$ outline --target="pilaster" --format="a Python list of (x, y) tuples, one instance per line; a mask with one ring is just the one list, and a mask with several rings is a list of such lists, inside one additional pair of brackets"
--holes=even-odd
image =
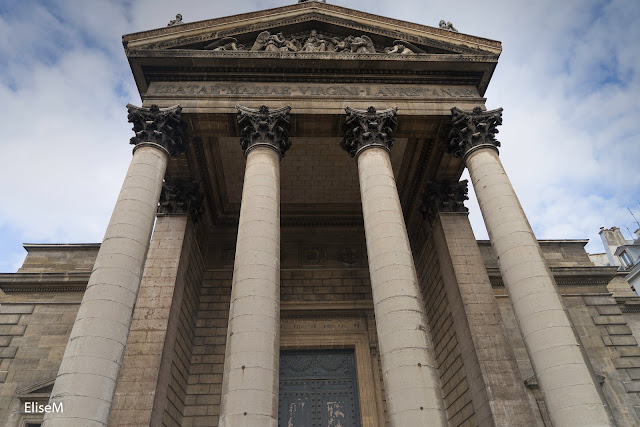
[(447, 299), (452, 314), (453, 324), (473, 403), (476, 420), (479, 426), (528, 426), (537, 425), (526, 395), (526, 391), (508, 338), (485, 266), (468, 219), (468, 211), (464, 204), (467, 199), (467, 180), (456, 183), (427, 181), (420, 208), (426, 220), (425, 227), (433, 236)]
[[(118, 379), (108, 425), (117, 426), (135, 426), (162, 425), (164, 418), (168, 417), (178, 421), (182, 414), (180, 391), (183, 385), (170, 385), (173, 377), (180, 377), (177, 373), (187, 363), (184, 345), (178, 344), (178, 338), (183, 307), (183, 299), (191, 277), (201, 276), (203, 268), (200, 252), (197, 246), (193, 225), (201, 212), (200, 194), (197, 183), (178, 181), (163, 184), (158, 211), (158, 215), (146, 260), (145, 266), (121, 369)], [(175, 397), (169, 401), (170, 395)]]

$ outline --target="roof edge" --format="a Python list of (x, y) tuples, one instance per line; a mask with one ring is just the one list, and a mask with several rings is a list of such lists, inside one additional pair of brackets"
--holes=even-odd
[(245, 20), (265, 17), (271, 14), (293, 12), (299, 10), (323, 10), (358, 17), (365, 18), (385, 24), (398, 26), (432, 34), (440, 37), (444, 35), (456, 41), (466, 41), (472, 43), (478, 43), (501, 52), (503, 47), (500, 41), (462, 33), (449, 31), (434, 27), (382, 16), (330, 4), (318, 2), (305, 2), (286, 6), (239, 14), (182, 24), (177, 26), (165, 27), (122, 35), (122, 41), (124, 45), (132, 41), (137, 41), (156, 36), (164, 36), (185, 31), (196, 31), (210, 26)]

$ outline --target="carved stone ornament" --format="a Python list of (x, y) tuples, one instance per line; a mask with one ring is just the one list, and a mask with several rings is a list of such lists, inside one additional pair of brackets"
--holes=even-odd
[(454, 32), (458, 32), (458, 31), (453, 25), (451, 22), (446, 22), (445, 20), (441, 20), (439, 23), (439, 28), (442, 29)]
[(447, 181), (439, 182), (431, 181), (427, 181), (425, 191), (422, 196), (419, 209), (423, 216), (431, 221), (434, 220), (438, 212), (468, 212), (468, 208), (464, 207), (464, 201), (468, 199), (468, 181), (464, 180), (456, 183), (451, 183)]
[(163, 182), (161, 194), (158, 209), (158, 213), (165, 214), (190, 214), (196, 223), (204, 211), (204, 206), (200, 189), (199, 183), (180, 180), (174, 180), (170, 182)]
[(344, 126), (345, 132), (345, 136), (340, 145), (346, 151), (353, 157), (360, 153), (364, 149), (374, 146), (382, 147), (388, 151), (394, 144), (392, 134), (397, 124), (397, 108), (395, 107), (378, 112), (372, 105), (366, 111), (354, 109), (349, 107), (344, 108), (347, 114)]
[(286, 36), (281, 32), (273, 34), (267, 30), (260, 32), (253, 43), (247, 45), (239, 43), (236, 37), (222, 37), (206, 45), (201, 49), (216, 51), (244, 51), (278, 53), (296, 52), (303, 53), (311, 53), (324, 52), (332, 54), (377, 54), (407, 55), (426, 54), (424, 50), (407, 41), (401, 40), (395, 40), (392, 46), (377, 51), (371, 38), (366, 35), (350, 35), (345, 37), (323, 34), (314, 29), (308, 33), (301, 35), (294, 35)]
[(291, 143), (288, 137), (288, 132), (291, 127), (289, 114), (292, 107), (288, 106), (269, 111), (269, 107), (263, 105), (258, 109), (254, 109), (238, 105), (237, 121), (240, 127), (241, 137), (241, 143), (245, 156), (253, 148), (257, 146), (267, 146), (277, 150), (283, 158), (287, 150), (291, 147)]
[(167, 25), (168, 27), (172, 26), (181, 25), (185, 23), (182, 20), (182, 16), (181, 14), (177, 14), (176, 17), (176, 19), (172, 20), (171, 19)]
[(499, 132), (497, 126), (502, 125), (502, 108), (488, 111), (484, 111), (479, 107), (474, 108), (472, 112), (464, 111), (454, 107), (451, 109), (452, 115), (452, 128), (449, 133), (449, 140), (444, 147), (446, 151), (456, 157), (465, 157), (471, 151), (477, 147), (489, 147), (495, 149), (500, 146), (500, 142), (496, 140), (495, 135)]
[(128, 103), (128, 121), (133, 124), (133, 130), (136, 135), (129, 140), (131, 144), (136, 145), (143, 143), (154, 143), (163, 147), (173, 156), (180, 154), (186, 150), (187, 143), (184, 137), (184, 132), (186, 125), (180, 119), (182, 107), (179, 105), (167, 108), (160, 108), (155, 104), (148, 108), (136, 107)]
[(360, 261), (362, 254), (358, 248), (350, 247), (346, 247), (339, 251), (338, 256), (341, 262), (348, 266), (352, 266), (356, 264)]

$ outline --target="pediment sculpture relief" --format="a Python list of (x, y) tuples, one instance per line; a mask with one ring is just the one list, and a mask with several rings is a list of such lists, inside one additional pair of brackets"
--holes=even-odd
[[(276, 53), (283, 52), (322, 52), (364, 54), (377, 53), (371, 38), (365, 35), (355, 36), (351, 35), (343, 38), (321, 34), (313, 29), (308, 36), (285, 36), (280, 32), (272, 34), (268, 31), (264, 31), (259, 34), (251, 47), (240, 44), (236, 38), (226, 37), (215, 41), (205, 46), (203, 49), (217, 51), (259, 51)], [(425, 53), (425, 51), (406, 41), (396, 40), (392, 46), (383, 49), (380, 53), (404, 55), (412, 55)]]

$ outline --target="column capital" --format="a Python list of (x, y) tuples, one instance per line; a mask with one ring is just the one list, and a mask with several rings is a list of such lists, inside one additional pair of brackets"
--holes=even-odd
[(154, 104), (150, 108), (134, 106), (128, 103), (128, 122), (133, 123), (133, 129), (135, 136), (130, 139), (130, 143), (137, 146), (140, 144), (149, 143), (156, 144), (164, 148), (172, 157), (186, 151), (187, 143), (184, 137), (184, 132), (186, 125), (180, 119), (182, 106), (178, 105), (166, 108), (160, 108)]
[(366, 110), (360, 110), (349, 107), (344, 108), (347, 114), (344, 126), (345, 132), (345, 136), (340, 145), (343, 149), (349, 153), (351, 157), (355, 157), (362, 151), (371, 147), (380, 147), (389, 151), (394, 144), (392, 134), (397, 124), (397, 108), (395, 107), (381, 111), (377, 111), (375, 107), (371, 106)]
[(424, 193), (422, 195), (419, 210), (430, 222), (434, 220), (438, 212), (448, 212), (467, 213), (469, 209), (464, 206), (464, 201), (468, 199), (468, 180), (463, 180), (456, 183), (451, 183), (447, 181), (438, 182), (432, 181), (427, 181)]
[(470, 152), (480, 148), (491, 148), (495, 150), (500, 146), (500, 142), (496, 140), (495, 136), (498, 132), (497, 127), (502, 124), (502, 108), (488, 111), (483, 111), (480, 107), (476, 107), (471, 111), (464, 111), (455, 107), (451, 109), (452, 117), (452, 128), (449, 133), (449, 140), (444, 147), (446, 151), (456, 157), (461, 157), (465, 158)]
[(245, 155), (246, 156), (250, 150), (258, 146), (266, 146), (274, 149), (284, 157), (286, 152), (292, 145), (288, 137), (288, 132), (291, 128), (290, 117), (291, 106), (287, 106), (270, 111), (269, 107), (264, 105), (259, 107), (259, 110), (237, 105), (237, 121), (240, 127), (241, 137), (241, 145)]
[(202, 195), (200, 191), (200, 187), (198, 182), (179, 180), (173, 180), (169, 182), (163, 182), (158, 209), (158, 214), (189, 214), (192, 218), (194, 222), (197, 222), (204, 210), (204, 206), (202, 202)]

